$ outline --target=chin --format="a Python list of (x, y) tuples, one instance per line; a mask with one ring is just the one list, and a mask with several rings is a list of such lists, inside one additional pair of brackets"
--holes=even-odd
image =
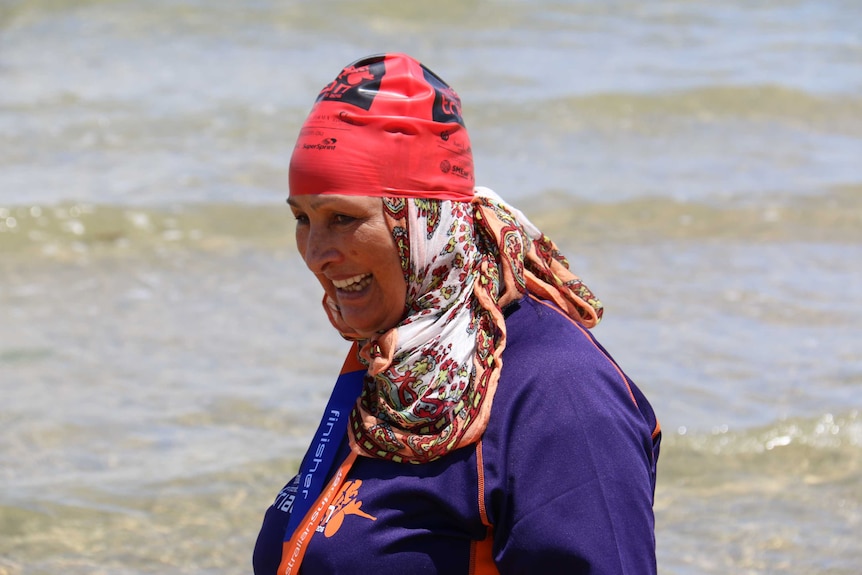
[(363, 325), (358, 325), (354, 322), (349, 321), (347, 318), (344, 318), (345, 323), (356, 333), (361, 335), (364, 339), (377, 332), (373, 329)]
[(389, 328), (383, 328), (375, 326), (369, 326), (365, 325), (361, 326), (357, 326), (345, 320), (348, 325), (352, 328), (354, 332), (358, 334), (365, 339), (369, 339), (374, 336), (382, 332), (384, 332)]

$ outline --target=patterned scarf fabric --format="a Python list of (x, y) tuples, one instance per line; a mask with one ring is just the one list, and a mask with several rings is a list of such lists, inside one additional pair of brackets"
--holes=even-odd
[[(487, 188), (477, 188), (472, 203), (443, 200), (384, 198), (384, 213), (399, 250), (408, 287), (405, 319), (397, 326), (370, 340), (360, 340), (360, 360), (368, 367), (364, 388), (351, 414), (348, 431), (352, 449), (361, 455), (400, 462), (421, 463), (435, 460), (453, 450), (477, 441), (485, 430), (502, 364), (501, 356), (507, 342), (503, 307), (528, 293), (553, 302), (575, 320), (590, 329), (601, 320), (602, 304), (570, 269), (552, 241), (541, 233), (525, 216)], [(330, 319), (345, 337), (351, 338), (333, 304), (324, 300)]]

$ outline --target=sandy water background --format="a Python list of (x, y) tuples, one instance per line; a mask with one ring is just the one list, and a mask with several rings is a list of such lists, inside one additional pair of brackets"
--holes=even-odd
[(285, 174), (294, 136), (315, 95), (343, 65), (365, 54), (399, 50), (418, 56), (459, 91), (474, 146), (478, 178), (527, 212), (559, 244), (608, 309), (595, 333), (652, 400), (666, 430), (655, 508), (661, 574), (859, 574), (862, 559), (862, 159), (862, 4), (852, 0), (684, 1), (486, 1), (419, 3), (355, 1), (138, 1), (0, 1), (0, 574), (250, 573), (250, 553), (264, 509), (296, 468), (346, 349), (318, 308), (320, 291), (294, 251)]

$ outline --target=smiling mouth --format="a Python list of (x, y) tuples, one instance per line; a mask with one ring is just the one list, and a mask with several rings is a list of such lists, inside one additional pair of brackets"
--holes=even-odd
[(350, 292), (356, 292), (360, 291), (369, 285), (370, 285), (372, 276), (371, 274), (363, 274), (342, 280), (332, 280), (333, 285), (339, 290)]

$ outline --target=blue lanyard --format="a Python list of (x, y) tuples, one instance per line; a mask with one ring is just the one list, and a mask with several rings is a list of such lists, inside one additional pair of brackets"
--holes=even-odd
[(299, 524), (324, 488), (341, 443), (346, 439), (347, 424), (351, 410), (361, 392), (364, 377), (366, 370), (345, 372), (339, 376), (313, 440), (301, 463), (297, 490), (293, 503), (290, 517), (283, 541), (288, 541)]

